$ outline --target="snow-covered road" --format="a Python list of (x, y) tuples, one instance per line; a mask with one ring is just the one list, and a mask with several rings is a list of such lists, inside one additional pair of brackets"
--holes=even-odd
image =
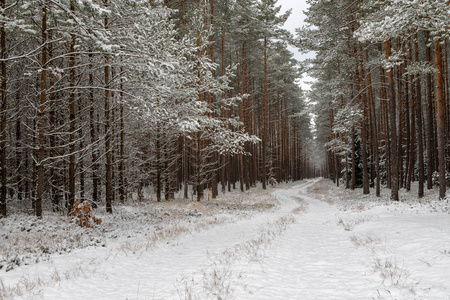
[[(275, 188), (272, 193), (280, 203), (278, 208), (243, 219), (236, 218), (233, 222), (213, 226), (198, 232), (186, 234), (146, 250), (133, 251), (133, 245), (117, 247), (111, 246), (76, 250), (71, 253), (54, 256), (51, 260), (13, 270), (3, 280), (4, 285), (13, 286), (15, 282), (29, 280), (31, 287), (16, 299), (227, 299), (450, 299), (449, 269), (450, 265), (450, 216), (446, 214), (431, 214), (417, 210), (416, 214), (401, 206), (372, 205), (363, 199), (353, 201), (353, 206), (346, 206), (341, 194), (327, 180), (303, 181), (285, 188)], [(43, 284), (36, 283), (36, 278), (42, 278)], [(420, 254), (426, 248), (426, 254)]]
[(286, 231), (266, 253), (266, 259), (249, 276), (249, 287), (255, 292), (251, 295), (242, 295), (242, 299), (363, 299), (370, 287), (370, 281), (374, 282), (373, 277), (368, 275), (364, 262), (367, 258), (348, 254), (355, 248), (342, 226), (337, 226), (335, 208), (326, 203), (307, 196), (305, 188), (300, 188), (297, 192), (308, 205), (308, 212), (298, 217), (297, 222), (291, 225)]

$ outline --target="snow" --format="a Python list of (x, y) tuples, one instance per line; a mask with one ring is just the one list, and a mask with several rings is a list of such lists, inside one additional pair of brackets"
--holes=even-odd
[[(45, 232), (46, 224), (51, 223), (51, 232), (64, 236), (55, 228), (59, 227), (85, 237), (82, 242), (65, 245), (70, 249), (64, 252), (50, 244), (46, 253), (37, 254), (22, 264), (13, 265), (8, 272), (3, 267), (0, 271), (0, 299), (53, 299), (450, 299), (450, 224), (449, 205), (447, 201), (430, 201), (437, 196), (433, 190), (419, 203), (412, 194), (401, 193), (402, 202), (394, 203), (388, 200), (388, 190), (384, 190), (380, 200), (373, 195), (363, 196), (360, 190), (352, 191), (336, 187), (329, 180), (319, 179), (292, 184), (281, 184), (267, 190), (256, 189), (243, 193), (228, 193), (217, 200), (200, 203), (185, 201), (139, 204), (117, 207), (114, 216), (109, 216), (98, 210), (97, 215), (104, 219), (101, 225), (92, 229), (83, 229), (61, 223), (61, 219), (48, 217), (40, 223), (19, 215), (12, 221), (3, 221), (0, 233), (9, 235), (8, 244), (14, 236), (25, 238), (27, 232)], [(8, 250), (27, 251), (10, 244)], [(0, 252), (0, 260), (10, 256)], [(18, 257), (27, 257), (23, 252)]]

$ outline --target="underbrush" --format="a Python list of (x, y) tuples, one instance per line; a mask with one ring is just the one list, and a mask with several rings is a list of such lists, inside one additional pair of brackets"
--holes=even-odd
[(321, 200), (330, 204), (337, 204), (340, 211), (359, 212), (373, 209), (374, 207), (385, 206), (389, 207), (389, 210), (399, 213), (425, 213), (429, 212), (434, 213), (446, 213), (450, 214), (450, 197), (442, 200), (437, 200), (439, 192), (437, 188), (430, 190), (425, 189), (425, 196), (419, 199), (417, 195), (418, 183), (414, 181), (411, 185), (411, 190), (399, 189), (399, 201), (394, 201), (390, 200), (391, 190), (382, 186), (380, 197), (375, 196), (375, 188), (370, 188), (370, 194), (364, 195), (361, 188), (356, 188), (355, 190), (347, 189), (342, 184), (339, 188), (330, 180), (323, 179), (308, 188), (308, 192), (315, 194)]
[(375, 258), (374, 263), (373, 271), (380, 274), (381, 279), (382, 278), (383, 282), (387, 287), (392, 286), (396, 286), (406, 288), (412, 290), (412, 285), (409, 279), (410, 274), (404, 267), (399, 265), (395, 259), (391, 257), (384, 258)]
[(67, 218), (59, 215), (53, 214), (48, 215), (41, 219), (25, 215), (17, 214), (9, 217), (0, 221), (2, 226), (0, 249), (0, 268), (9, 271), (22, 265), (27, 265), (49, 259), (51, 254), (61, 254), (66, 253), (78, 248), (85, 248), (89, 246), (105, 246), (105, 240), (101, 230), (96, 228), (82, 228), (75, 224), (69, 222)]
[(340, 217), (338, 221), (337, 220), (337, 224), (341, 226), (347, 231), (352, 231), (356, 225), (358, 225), (368, 221), (370, 218), (367, 216), (358, 216), (356, 217)]
[[(113, 206), (113, 214), (108, 214), (103, 206), (89, 212), (88, 221), (85, 215), (68, 216), (46, 211), (42, 219), (27, 215), (22, 212), (12, 212), (8, 218), (0, 219), (0, 240), (0, 272), (7, 276), (12, 270), (45, 261), (51, 261), (54, 255), (68, 253), (78, 249), (93, 247), (89, 251), (95, 251), (99, 247), (107, 247), (106, 252), (127, 255), (135, 255), (151, 249), (160, 243), (169, 243), (184, 235), (201, 231), (213, 226), (246, 218), (251, 218), (254, 214), (273, 209), (280, 203), (271, 196), (270, 191), (257, 189), (241, 193), (230, 193), (224, 194), (213, 200), (199, 202), (181, 199), (165, 202), (147, 201), (143, 202), (131, 201), (123, 205)], [(75, 264), (68, 269), (54, 271), (39, 277), (33, 278), (24, 275), (16, 282), (0, 282), (0, 300), (27, 294), (38, 294), (43, 287), (74, 277), (81, 276), (96, 266)]]
[[(202, 230), (212, 225), (227, 222), (233, 219), (250, 217), (253, 213), (273, 209), (278, 203), (267, 191), (254, 190), (243, 193), (229, 193), (221, 195), (216, 199), (210, 201), (196, 202), (179, 199), (168, 202), (161, 202), (149, 201), (145, 202), (131, 201), (127, 204), (114, 206), (114, 214), (107, 214), (103, 206), (91, 212), (89, 222), (82, 220), (77, 216), (77, 222), (70, 222), (74, 218), (47, 211), (42, 218), (31, 216), (19, 211), (11, 213), (8, 217), (0, 220), (0, 270), (8, 272), (20, 266), (33, 264), (50, 259), (50, 255), (68, 253), (76, 249), (91, 247), (106, 247), (113, 241), (124, 240), (119, 247), (124, 251), (134, 251), (147, 249), (159, 241), (175, 238), (185, 233)], [(84, 222), (87, 226), (78, 226)]]

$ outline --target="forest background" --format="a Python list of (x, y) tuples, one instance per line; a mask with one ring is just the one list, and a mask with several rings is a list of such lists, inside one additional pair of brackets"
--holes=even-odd
[[(391, 189), (391, 198), (397, 201), (400, 187), (409, 190), (413, 181), (419, 181), (418, 197), (422, 197), (425, 187), (439, 186), (439, 197), (444, 199), (450, 175), (450, 118), (448, 48), (450, 11), (448, 1), (308, 1), (306, 25), (298, 29), (295, 36), (282, 27), (291, 12), (281, 13), (276, 0), (73, 1), (1, 1), (0, 26), (1, 117), (0, 154), (0, 213), (6, 217), (8, 207), (41, 215), (44, 209), (68, 213), (77, 201), (102, 202), (110, 213), (114, 202), (124, 202), (133, 197), (143, 200), (145, 190), (159, 201), (172, 199), (178, 191), (186, 198), (203, 199), (205, 191), (214, 198), (219, 192), (239, 188), (243, 191), (253, 186), (319, 176), (330, 177), (337, 183), (353, 189), (360, 185), (367, 194), (373, 186), (379, 196), (381, 184)], [(307, 97), (298, 84), (298, 79), (306, 70), (315, 80)], [(304, 52), (314, 51), (316, 56), (299, 64), (289, 50), (289, 44)], [(316, 153), (325, 157), (322, 164)]]

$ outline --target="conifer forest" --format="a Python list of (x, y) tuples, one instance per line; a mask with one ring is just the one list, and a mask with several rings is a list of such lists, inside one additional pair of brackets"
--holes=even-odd
[(6, 217), (9, 205), (21, 204), (41, 217), (43, 211), (70, 211), (76, 201), (102, 202), (110, 213), (114, 203), (125, 202), (134, 193), (142, 199), (145, 188), (151, 188), (158, 201), (171, 199), (176, 192), (182, 191), (185, 198), (202, 199), (207, 189), (213, 198), (222, 190), (238, 189), (245, 190), (261, 181), (264, 188), (269, 181), (287, 181), (313, 176), (316, 171), (305, 150), (305, 142), (310, 139), (308, 115), (302, 114), (305, 108), (303, 92), (295, 82), (301, 72), (286, 45), (293, 40), (292, 34), (281, 28), (290, 13), (280, 14), (276, 1), (102, 1), (7, 1), (2, 1), (1, 44), (2, 100), (1, 125), (1, 214)]
[[(423, 197), (424, 190), (439, 186), (439, 198), (444, 198), (450, 179), (449, 29), (449, 3), (445, 1), (308, 1), (305, 24), (293, 34), (282, 27), (291, 12), (281, 13), (276, 0), (172, 0), (156, 1), (120, 0), (86, 1), (60, 0), (22, 1), (2, 0), (0, 29), (1, 109), (1, 181), (0, 206), (2, 216), (7, 216), (9, 206), (19, 206), (41, 217), (43, 210), (70, 212), (77, 200), (106, 205), (107, 212), (112, 212), (114, 203), (124, 203), (131, 197), (143, 198), (143, 191), (151, 190), (158, 201), (171, 200), (177, 192), (185, 197), (198, 200), (234, 189), (247, 190), (251, 187), (320, 176), (327, 177), (347, 188), (363, 187), (365, 195), (372, 186), (378, 196), (382, 185), (391, 189), (391, 200), (398, 200), (398, 189), (410, 190), (411, 182), (419, 182), (418, 197)], [(294, 47), (301, 52), (315, 52), (315, 58), (298, 62), (287, 47)], [(304, 73), (314, 77), (310, 91), (304, 91), (297, 82)]]
[(450, 39), (450, 0), (0, 0), (0, 300), (26, 299), (31, 300), (130, 300), (147, 299), (170, 300), (369, 300), (450, 299)]
[(363, 187), (363, 194), (369, 194), (369, 187), (374, 187), (376, 196), (380, 196), (380, 186), (385, 186), (391, 190), (391, 200), (399, 200), (398, 189), (411, 190), (411, 182), (418, 182), (417, 198), (423, 197), (425, 188), (429, 190), (439, 186), (439, 199), (444, 199), (446, 190), (450, 183), (450, 111), (449, 66), (450, 2), (445, 0), (431, 1), (424, 0), (350, 1), (318, 1), (309, 1), (311, 6), (307, 12), (307, 25), (297, 30), (296, 44), (302, 50), (315, 51), (316, 57), (309, 64), (310, 72), (316, 80), (309, 96), (316, 104), (317, 144), (325, 144), (327, 148), (325, 176), (332, 178), (336, 184), (343, 184), (347, 188)]

